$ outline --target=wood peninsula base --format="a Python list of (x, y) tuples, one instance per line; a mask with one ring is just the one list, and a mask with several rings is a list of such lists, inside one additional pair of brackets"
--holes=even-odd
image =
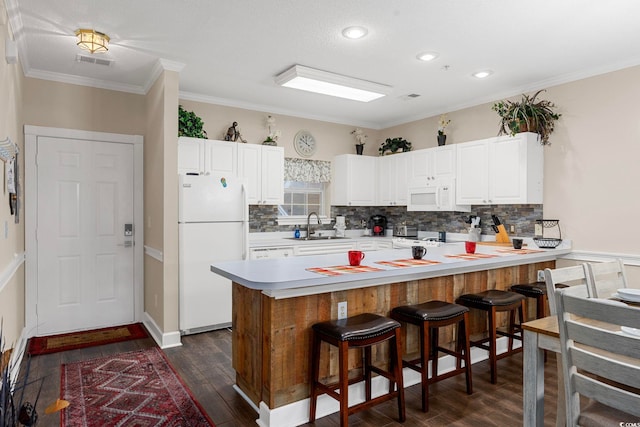
[[(367, 312), (388, 316), (393, 307), (409, 304), (415, 304), (437, 299), (453, 302), (459, 295), (491, 289), (508, 290), (512, 284), (537, 282), (537, 270), (555, 267), (555, 260), (538, 262), (484, 270), (399, 282), (278, 299), (267, 295), (262, 291), (233, 282), (233, 326), (232, 339), (233, 367), (236, 372), (236, 386), (255, 405), (265, 406), (270, 410), (309, 399), (309, 385), (310, 327), (313, 323), (337, 318), (338, 302), (347, 301), (349, 316)], [(322, 356), (320, 377), (330, 381), (337, 373), (337, 355), (333, 349)], [(416, 327), (403, 327), (403, 352), (405, 356), (417, 353), (419, 340)], [(480, 334), (486, 330), (485, 315), (477, 310), (472, 310), (470, 317), (471, 334)], [(441, 343), (452, 343), (455, 336), (455, 325), (441, 329), (440, 338)], [(349, 362), (350, 368), (357, 368), (359, 364), (359, 353), (352, 350)], [(374, 360), (388, 360), (381, 351), (373, 354)], [(506, 314), (500, 314), (499, 325), (505, 326), (507, 321)], [(532, 299), (528, 312), (528, 319), (535, 315)], [(297, 410), (302, 411), (309, 405), (300, 405)], [(259, 420), (259, 425), (269, 425)]]

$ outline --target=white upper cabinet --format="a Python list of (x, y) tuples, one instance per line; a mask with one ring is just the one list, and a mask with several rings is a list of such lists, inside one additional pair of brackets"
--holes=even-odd
[(213, 173), (237, 175), (237, 143), (197, 138), (183, 137), (179, 137), (178, 142), (178, 174), (194, 173), (204, 175)]
[(271, 205), (275, 205), (284, 203), (284, 148), (282, 147), (253, 144), (238, 144), (238, 175), (246, 180), (249, 204)]
[(458, 204), (543, 204), (543, 146), (537, 141), (537, 134), (531, 133), (521, 133), (514, 137), (506, 136), (458, 144), (457, 163), (456, 200)]
[(377, 181), (376, 177), (378, 157), (346, 154), (335, 157), (332, 163), (332, 188), (331, 193), (332, 205), (341, 206), (375, 206), (377, 203)]
[(411, 151), (406, 153), (401, 153), (380, 157), (378, 157), (378, 172), (377, 176), (378, 182), (378, 205), (385, 206), (407, 206), (408, 181), (411, 174), (410, 169), (412, 165)]
[(413, 184), (418, 183), (422, 185), (427, 185), (434, 182), (438, 179), (455, 177), (456, 171), (456, 145), (444, 146), (419, 150), (408, 153), (410, 156), (409, 172), (408, 181)]

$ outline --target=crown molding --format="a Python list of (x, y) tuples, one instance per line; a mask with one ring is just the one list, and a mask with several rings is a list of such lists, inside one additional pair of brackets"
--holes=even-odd
[(63, 83), (73, 84), (98, 88), (142, 95), (146, 94), (145, 88), (141, 86), (110, 82), (103, 80), (65, 74), (32, 69), (28, 70), (25, 69), (25, 76), (27, 77), (60, 82)]

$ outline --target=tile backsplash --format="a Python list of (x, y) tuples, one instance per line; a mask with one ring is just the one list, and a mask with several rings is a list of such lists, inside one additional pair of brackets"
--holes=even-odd
[[(405, 207), (372, 207), (362, 206), (358, 207), (336, 206), (331, 206), (331, 218), (340, 215), (345, 216), (347, 229), (351, 230), (366, 228), (361, 225), (361, 221), (378, 214), (386, 216), (389, 227), (404, 221), (408, 225), (417, 227), (421, 231), (443, 231), (451, 233), (465, 233), (469, 227), (464, 221), (471, 215), (480, 216), (481, 222), (482, 234), (493, 235), (491, 215), (494, 214), (498, 216), (510, 234), (526, 237), (534, 237), (535, 219), (543, 219), (543, 204), (523, 204), (521, 205), (480, 205), (471, 207), (471, 212), (408, 212)], [(278, 207), (273, 205), (250, 205), (249, 209), (250, 221), (250, 232), (277, 232), (292, 231), (294, 227), (289, 225), (281, 226), (277, 224)], [(323, 225), (323, 229), (332, 229), (334, 223)], [(515, 233), (510, 232), (510, 225), (515, 226)]]

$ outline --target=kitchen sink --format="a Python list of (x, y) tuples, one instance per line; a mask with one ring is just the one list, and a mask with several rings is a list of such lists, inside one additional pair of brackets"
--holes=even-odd
[(307, 241), (309, 240), (314, 241), (333, 240), (337, 240), (350, 239), (347, 237), (325, 236), (310, 236), (312, 237), (308, 237), (294, 238), (295, 237), (290, 238), (286, 238), (286, 239), (290, 240), (294, 240)]

